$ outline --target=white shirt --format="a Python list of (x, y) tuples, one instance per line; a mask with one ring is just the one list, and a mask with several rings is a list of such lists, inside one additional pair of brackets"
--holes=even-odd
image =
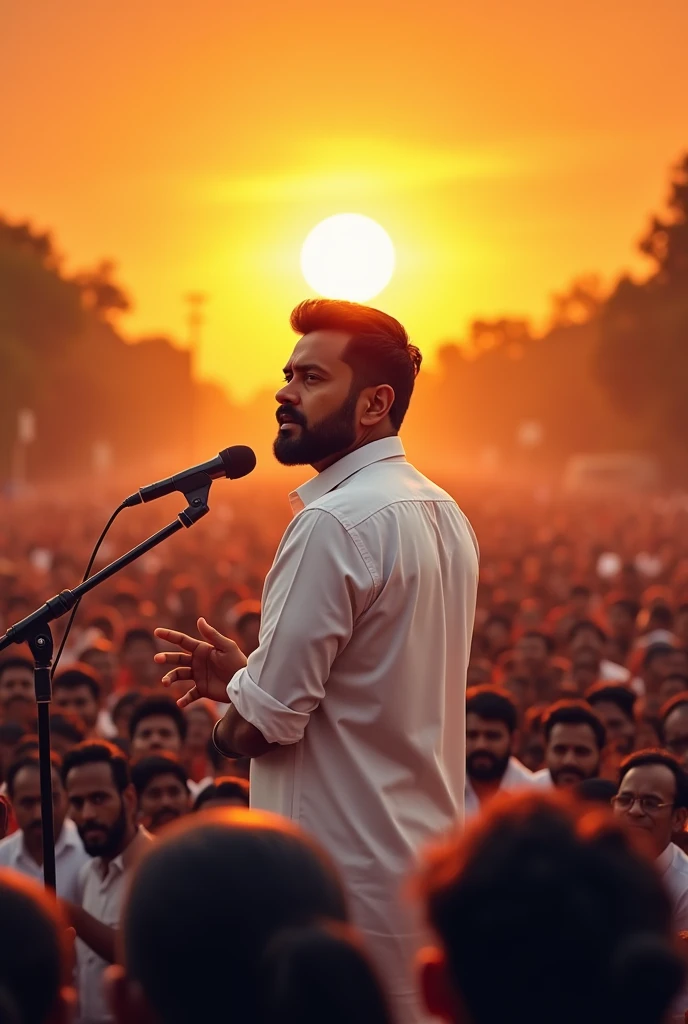
[[(152, 836), (141, 827), (137, 835), (124, 852), (106, 865), (100, 857), (89, 859), (82, 872), (81, 879), (83, 890), (81, 905), (90, 915), (113, 929), (119, 928), (121, 911), (129, 873)], [(79, 1024), (102, 1024), (113, 1020), (103, 989), (103, 973), (109, 964), (78, 938), (76, 943), (79, 1010), (77, 1017)]]
[(631, 678), (631, 672), (625, 667), (606, 659), (602, 659), (600, 663), (600, 670), (599, 672), (600, 680), (611, 682), (628, 683)]
[(539, 770), (531, 775), (531, 785), (536, 788), (545, 789), (550, 789), (555, 788), (554, 782), (548, 768), (544, 768)]
[(419, 848), (462, 817), (465, 770), (465, 681), (475, 609), (478, 572), (477, 544), (469, 523), (452, 498), (408, 464), (399, 438), (391, 437), (368, 444), (341, 459), (289, 496), (295, 515), (282, 540), (264, 588), (260, 646), (228, 684), (228, 695), (240, 715), (281, 748), (251, 762), (251, 804), (293, 819), (322, 843), (339, 866), (348, 889), (354, 921), (364, 932), (399, 1010), (415, 999), (411, 963), (420, 930), (399, 890)]
[(688, 857), (675, 843), (670, 843), (665, 850), (656, 861), (657, 867), (672, 900), (674, 908), (674, 919), (676, 931), (688, 930)]
[[(56, 893), (60, 898), (77, 903), (81, 903), (82, 888), (80, 878), (84, 865), (91, 860), (86, 853), (74, 822), (66, 818), (55, 846), (56, 884)], [(0, 866), (11, 868), (43, 884), (43, 866), (36, 862), (25, 847), (23, 831), (17, 831), (0, 842)]]
[[(528, 769), (515, 757), (511, 757), (497, 791), (516, 791), (533, 787), (534, 774)], [(470, 780), (467, 775), (465, 787), (465, 820), (468, 820), (478, 814), (481, 808), (479, 799)]]

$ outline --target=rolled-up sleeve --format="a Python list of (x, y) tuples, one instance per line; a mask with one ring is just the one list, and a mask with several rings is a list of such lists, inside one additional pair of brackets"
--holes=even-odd
[(333, 514), (321, 509), (306, 509), (292, 522), (283, 539), (265, 583), (259, 646), (249, 659), (246, 667), (234, 675), (227, 688), (229, 699), (241, 717), (256, 727), (268, 742), (286, 745), (296, 743), (302, 738), (310, 717), (324, 697), (332, 663), (350, 640), (355, 622), (374, 598), (374, 581), (369, 562), (355, 530), (346, 528)]

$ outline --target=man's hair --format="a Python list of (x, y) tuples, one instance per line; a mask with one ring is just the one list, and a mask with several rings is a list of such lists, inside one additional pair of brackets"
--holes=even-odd
[(157, 644), (153, 633), (149, 630), (143, 627), (135, 627), (128, 630), (125, 634), (121, 644), (121, 650), (123, 651), (132, 644), (136, 642), (141, 641), (148, 643), (152, 648), (156, 648)]
[(0, 681), (7, 670), (12, 669), (25, 668), (32, 672), (35, 669), (33, 663), (28, 659), (21, 657), (10, 657), (0, 661)]
[(218, 777), (214, 782), (203, 788), (197, 796), (193, 806), (194, 813), (200, 810), (210, 801), (218, 799), (239, 800), (248, 808), (249, 804), (249, 797), (250, 787), (247, 780), (232, 776)]
[(62, 766), (62, 775), (63, 783), (67, 785), (68, 775), (72, 769), (92, 764), (109, 764), (116, 789), (121, 793), (129, 786), (131, 781), (128, 761), (119, 749), (108, 741), (100, 740), (98, 741), (85, 741), (67, 753)]
[(51, 735), (56, 735), (61, 737), (74, 745), (82, 743), (86, 737), (86, 730), (80, 718), (72, 713), (59, 712), (50, 715), (50, 727)]
[(169, 774), (177, 778), (184, 788), (188, 789), (188, 774), (177, 758), (170, 753), (164, 752), (159, 754), (152, 755), (142, 758), (131, 767), (131, 779), (139, 798), (154, 779), (163, 774)]
[(51, 1017), (56, 1005), (60, 989), (68, 976), (67, 925), (58, 902), (34, 881), (10, 870), (1, 867), (0, 873), (0, 1013), (3, 1021), (25, 1024), (44, 1024)]
[(351, 335), (343, 357), (353, 370), (355, 386), (360, 389), (385, 383), (393, 388), (395, 397), (389, 414), (392, 425), (398, 431), (406, 414), (422, 359), (419, 349), (410, 342), (407, 332), (399, 322), (387, 314), (374, 308), (347, 301), (330, 299), (308, 299), (299, 304), (292, 312), (290, 321), (293, 330), (302, 336), (318, 330), (335, 330)]
[(610, 1024), (661, 1024), (684, 979), (685, 967), (673, 944), (672, 905), (653, 866), (635, 851), (619, 823), (593, 808), (567, 805), (560, 797), (532, 794), (498, 799), (475, 826), (462, 836), (459, 832), (427, 854), (419, 885), (430, 923), (445, 952), (449, 976), (472, 1024), (500, 1024), (509, 1019), (537, 1024), (581, 1024)]
[(88, 688), (94, 700), (99, 704), (101, 695), (101, 687), (98, 674), (87, 664), (77, 663), (60, 671), (55, 676), (53, 682), (53, 691), (62, 689), (72, 691), (84, 686)]
[(594, 708), (598, 703), (612, 703), (629, 719), (634, 720), (634, 710), (637, 698), (635, 693), (626, 686), (619, 684), (613, 684), (602, 681), (595, 684), (586, 691), (585, 699), (590, 706)]
[(659, 732), (660, 738), (664, 743), (664, 727), (667, 719), (677, 708), (688, 707), (688, 693), (679, 693), (674, 696), (664, 703), (660, 710), (659, 723)]
[(570, 630), (568, 636), (568, 644), (572, 643), (581, 632), (590, 631), (594, 631), (600, 641), (604, 643), (608, 638), (604, 630), (595, 622), (591, 620), (583, 620), (574, 624)]
[(517, 708), (508, 691), (500, 687), (484, 685), (470, 688), (466, 693), (466, 713), (473, 713), (488, 721), (497, 721), (503, 723), (511, 734), (517, 729)]
[(619, 787), (625, 777), (632, 769), (647, 766), (663, 766), (668, 768), (674, 776), (676, 785), (675, 807), (688, 809), (688, 777), (679, 760), (667, 751), (650, 749), (633, 753), (621, 763), (619, 779)]
[(604, 748), (606, 741), (606, 729), (602, 721), (584, 701), (578, 700), (561, 700), (552, 705), (543, 716), (542, 727), (546, 741), (548, 744), (553, 730), (557, 724), (570, 725), (587, 725), (592, 729), (599, 751)]
[(643, 669), (648, 669), (654, 661), (658, 658), (672, 654), (677, 649), (668, 644), (662, 643), (656, 643), (650, 645), (647, 649), (643, 658), (642, 665)]
[(155, 716), (166, 716), (173, 721), (183, 742), (186, 738), (188, 726), (187, 720), (183, 712), (171, 698), (160, 696), (145, 699), (135, 706), (129, 725), (129, 734), (132, 741), (140, 723), (146, 719)]
[[(35, 753), (24, 755), (16, 759), (8, 768), (6, 784), (7, 788), (7, 792), (11, 800), (14, 800), (15, 784), (17, 775), (25, 768), (30, 768), (40, 771), (40, 762)], [(62, 767), (62, 760), (56, 752), (52, 751), (50, 757), (52, 766), (59, 775)]]
[(135, 708), (143, 699), (139, 692), (132, 690), (123, 694), (115, 703), (111, 711), (111, 717), (113, 722), (120, 713), (130, 706)]
[[(184, 818), (152, 845), (134, 874), (122, 919), (123, 961), (128, 979), (140, 985), (156, 1018), (168, 1024), (186, 1024), (190, 1020), (209, 1021), (217, 1017), (218, 995), (214, 984), (199, 984), (199, 978), (222, 979), (231, 995), (231, 1018), (236, 1021), (298, 1021), (307, 1024), (326, 1020), (328, 1024), (387, 1024), (389, 1018), (381, 991), (362, 951), (351, 943), (345, 898), (336, 873), (328, 858), (289, 821), (239, 808), (220, 808)], [(169, 971), (181, 948), (185, 949), (185, 970)], [(227, 935), (236, 937), (230, 958), (226, 954)], [(236, 885), (226, 886), (227, 877), (238, 880)]]

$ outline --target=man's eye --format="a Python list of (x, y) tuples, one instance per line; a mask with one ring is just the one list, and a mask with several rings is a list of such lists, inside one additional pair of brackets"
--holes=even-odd
[(319, 376), (318, 376), (314, 374), (307, 374), (305, 379), (308, 380), (312, 381), (316, 381), (320, 380)]

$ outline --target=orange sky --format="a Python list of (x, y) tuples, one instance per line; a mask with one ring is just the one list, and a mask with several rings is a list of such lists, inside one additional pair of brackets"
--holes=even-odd
[(162, 332), (185, 338), (183, 294), (196, 288), (211, 294), (200, 366), (243, 397), (261, 385), (276, 385), (292, 339), (285, 321), (292, 306), (309, 293), (299, 271), (299, 247), (311, 227), (327, 215), (348, 210), (367, 214), (384, 224), (397, 247), (398, 273), (375, 303), (402, 319), (428, 355), (438, 342), (461, 335), (471, 317), (509, 314), (543, 317), (551, 294), (579, 273), (597, 269), (608, 277), (635, 263), (633, 243), (666, 192), (667, 167), (688, 145), (688, 2), (681, 0), (630, 3), (626, 0), (445, 0), (154, 0), (0, 0), (0, 213), (52, 228), (73, 269), (112, 256), (136, 304), (135, 312), (121, 323), (128, 334)]

